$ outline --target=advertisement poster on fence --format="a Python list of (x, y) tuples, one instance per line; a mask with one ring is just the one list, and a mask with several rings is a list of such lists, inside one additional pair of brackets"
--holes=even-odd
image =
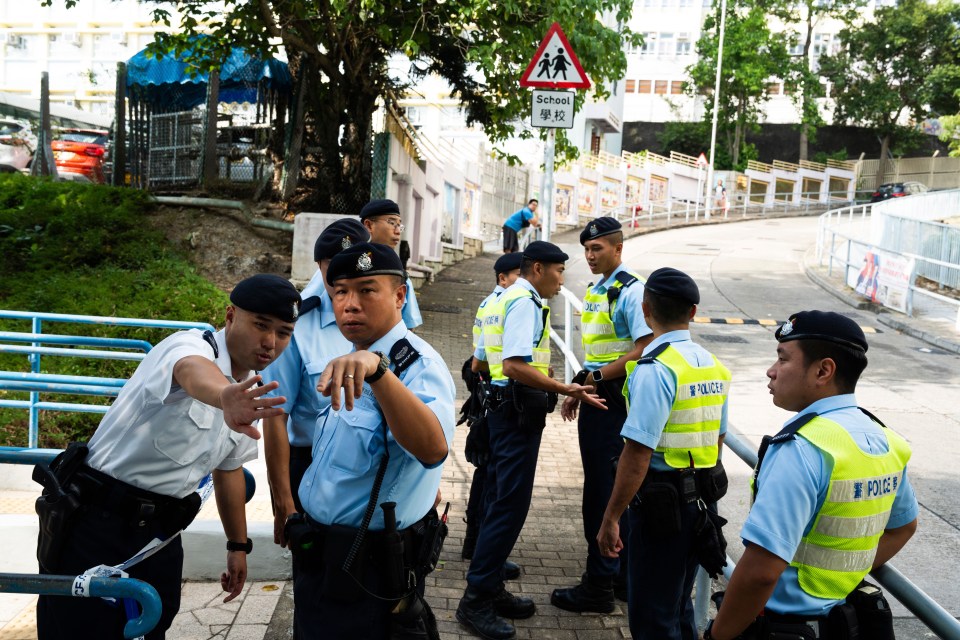
[(862, 266), (854, 285), (855, 291), (872, 301), (902, 312), (906, 312), (907, 295), (915, 263), (914, 259), (890, 254), (871, 247), (865, 254)]

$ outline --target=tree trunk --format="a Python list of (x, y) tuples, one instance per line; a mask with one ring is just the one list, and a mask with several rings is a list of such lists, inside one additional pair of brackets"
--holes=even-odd
[[(800, 120), (801, 120), (798, 155), (799, 160), (804, 161), (808, 159), (809, 147), (809, 126), (806, 121), (808, 116), (810, 98), (805, 81), (798, 84), (798, 90), (802, 91)], [(813, 15), (814, 11), (812, 6), (808, 1), (807, 6), (806, 31), (802, 55), (802, 66), (805, 80), (809, 74), (810, 70), (810, 59), (809, 55), (813, 31)]]
[[(808, 123), (801, 123), (799, 142), (799, 161), (804, 161), (808, 160)], [(804, 103), (807, 99), (806, 94), (804, 94)], [(803, 111), (806, 111), (805, 107)]]
[(882, 139), (880, 157), (876, 179), (876, 183), (874, 188), (878, 188), (884, 181), (887, 163), (887, 158), (889, 150), (891, 136), (887, 132)]

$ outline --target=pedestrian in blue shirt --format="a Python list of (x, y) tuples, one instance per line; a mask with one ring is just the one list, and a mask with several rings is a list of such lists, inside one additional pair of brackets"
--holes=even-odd
[[(406, 227), (402, 222), (398, 203), (388, 199), (371, 200), (361, 209), (360, 218), (370, 235), (370, 242), (388, 246), (397, 251), (401, 241), (401, 236)], [(412, 282), (408, 276), (405, 281), (407, 289), (402, 314), (402, 319), (408, 328), (413, 329), (424, 324)]]
[(538, 206), (538, 199), (530, 199), (527, 205), (507, 218), (502, 228), (503, 242), (503, 253), (513, 253), (519, 251), (519, 244), (518, 233), (525, 227), (532, 226), (536, 228), (540, 228), (540, 223), (536, 213)]
[(305, 514), (290, 516), (285, 533), (299, 568), (294, 577), (294, 633), (302, 640), (329, 638), (386, 640), (394, 627), (420, 627), (435, 632), (435, 621), (423, 596), (424, 578), (434, 566), (445, 526), (434, 507), (442, 471), (454, 433), (454, 383), (442, 358), (431, 346), (408, 330), (401, 318), (406, 276), (398, 255), (388, 246), (362, 242), (340, 252), (330, 261), (325, 280), (332, 288), (333, 308), (340, 331), (353, 345), (354, 351), (329, 361), (320, 377), (316, 390), (331, 399), (314, 432), (313, 459), (300, 484), (299, 495)]
[[(746, 548), (720, 604), (718, 614), (703, 637), (724, 640), (745, 637), (760, 639), (814, 637), (829, 640), (846, 640), (855, 624), (862, 639), (893, 639), (892, 616), (880, 591), (863, 580), (867, 573), (884, 564), (902, 549), (917, 529), (918, 503), (905, 469), (911, 453), (906, 441), (857, 404), (854, 391), (867, 362), (868, 345), (862, 330), (851, 318), (832, 312), (804, 311), (793, 315), (777, 330), (777, 359), (767, 372), (774, 405), (797, 413), (776, 436), (764, 436), (752, 485), (754, 501), (741, 533)], [(817, 636), (799, 636), (801, 630), (818, 628)]]
[(475, 356), (478, 362), (486, 362), (492, 387), (488, 415), (490, 450), (486, 506), (476, 546), (467, 576), (468, 585), (457, 609), (457, 619), (482, 637), (503, 640), (515, 637), (515, 628), (503, 618), (519, 619), (531, 617), (536, 609), (533, 599), (513, 595), (504, 588), (503, 568), (519, 536), (529, 510), (539, 449), (547, 414), (553, 410), (559, 394), (571, 396), (602, 409), (604, 405), (589, 386), (557, 382), (550, 376), (549, 309), (543, 300), (559, 293), (568, 256), (552, 243), (537, 241), (529, 245), (523, 254), (519, 279), (493, 302), (484, 316), (483, 331)]
[(314, 256), (318, 269), (301, 293), (303, 300), (298, 323), (289, 348), (263, 372), (264, 379), (277, 381), (280, 387), (266, 395), (286, 397), (282, 415), (264, 420), (264, 449), (274, 515), (274, 543), (286, 547), (283, 529), (287, 516), (301, 510), (298, 493), (301, 478), (312, 460), (311, 450), (318, 416), (329, 406), (329, 398), (315, 392), (320, 375), (330, 360), (350, 352), (354, 348), (337, 327), (331, 297), (332, 288), (323, 281), (331, 259), (341, 251), (357, 243), (369, 241), (369, 233), (357, 219), (345, 218), (329, 224), (315, 241)]
[[(642, 307), (654, 337), (627, 378), (628, 415), (621, 432), (626, 441), (618, 463), (614, 487), (596, 540), (601, 554), (614, 559), (624, 547), (618, 523), (629, 504), (628, 619), (634, 640), (697, 640), (691, 594), (698, 564), (702, 563), (705, 548), (699, 533), (718, 524), (707, 512), (726, 490), (726, 480), (718, 456), (726, 426), (730, 373), (711, 353), (691, 340), (689, 328), (701, 296), (695, 282), (686, 274), (670, 267), (655, 270), (646, 281)], [(709, 560), (723, 564), (726, 548), (717, 548)]]

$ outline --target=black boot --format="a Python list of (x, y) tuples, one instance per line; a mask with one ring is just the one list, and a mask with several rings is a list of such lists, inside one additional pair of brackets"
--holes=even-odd
[(505, 589), (501, 589), (494, 597), (493, 604), (497, 613), (505, 618), (516, 619), (525, 619), (531, 617), (535, 614), (536, 608), (535, 604), (532, 599), (513, 595)]
[(497, 594), (484, 593), (468, 586), (457, 608), (456, 615), (458, 621), (486, 640), (510, 640), (516, 637), (515, 628), (509, 623), (498, 615), (494, 607), (494, 599)]
[(502, 580), (514, 580), (519, 578), (521, 574), (521, 569), (519, 565), (507, 559), (504, 564), (501, 573)]
[(611, 613), (615, 608), (613, 584), (611, 579), (591, 578), (588, 574), (584, 574), (580, 584), (573, 587), (554, 590), (551, 596), (551, 603), (558, 608), (574, 612), (584, 612)]

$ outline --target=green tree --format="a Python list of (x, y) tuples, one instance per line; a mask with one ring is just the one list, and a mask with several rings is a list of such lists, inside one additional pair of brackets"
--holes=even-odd
[[(730, 168), (742, 168), (748, 155), (753, 155), (746, 141), (746, 134), (757, 126), (763, 105), (768, 100), (767, 83), (787, 67), (789, 58), (785, 40), (770, 33), (764, 8), (758, 5), (738, 8), (734, 2), (728, 2), (727, 7), (718, 111), (718, 136), (722, 136), (730, 162)], [(697, 44), (698, 62), (686, 69), (690, 80), (686, 90), (692, 95), (703, 94), (706, 106), (704, 121), (711, 122), (713, 109), (712, 97), (716, 75), (716, 68), (719, 39), (720, 3), (715, 1), (715, 12), (704, 21), (701, 37)]]
[(869, 127), (876, 130), (881, 142), (878, 184), (884, 179), (888, 151), (903, 128), (902, 121), (908, 119), (915, 125), (931, 115), (957, 112), (960, 101), (955, 91), (960, 82), (960, 5), (947, 0), (931, 4), (924, 0), (901, 0), (898, 6), (878, 9), (875, 21), (842, 30), (839, 35), (842, 48), (834, 55), (820, 58), (820, 73), (833, 84), (835, 122)]
[[(601, 15), (622, 26), (629, 22), (632, 0), (508, 0), (497, 2), (478, 0), (179, 0), (175, 5), (182, 18), (178, 31), (158, 34), (150, 48), (159, 55), (189, 52), (199, 67), (216, 67), (233, 45), (267, 55), (284, 48), (294, 80), (305, 98), (305, 146), (312, 150), (300, 184), (307, 197), (303, 202), (321, 211), (356, 213), (369, 197), (372, 159), (372, 117), (380, 101), (404, 90), (410, 81), (390, 73), (390, 63), (399, 54), (409, 58), (412, 78), (434, 73), (445, 79), (462, 102), (468, 122), (482, 125), (491, 140), (501, 141), (518, 132), (524, 138), (533, 134), (518, 125), (530, 110), (529, 92), (519, 90), (518, 80), (541, 38), (555, 20), (560, 24), (593, 83), (593, 94), (606, 97), (605, 82), (623, 77), (626, 67), (625, 46), (639, 44), (640, 37), (626, 28), (608, 29)], [(173, 20), (167, 3), (154, 10), (154, 21), (170, 26)], [(559, 158), (577, 153), (563, 139), (558, 139)]]
[[(943, 142), (948, 143), (950, 149), (949, 154), (952, 157), (960, 157), (960, 113), (951, 115), (947, 115), (940, 118), (940, 122), (942, 127), (942, 132), (939, 137)], [(960, 90), (957, 90), (954, 95), (960, 100)]]

